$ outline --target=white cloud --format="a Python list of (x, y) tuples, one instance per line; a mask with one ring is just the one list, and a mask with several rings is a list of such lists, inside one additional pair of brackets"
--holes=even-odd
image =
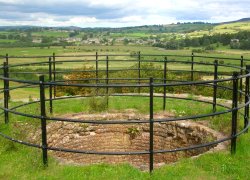
[(250, 5), (249, 0), (241, 0), (237, 1), (231, 0), (169, 0), (102, 0), (45, 0), (41, 1), (31, 0), (0, 0), (1, 11), (0, 18), (0, 25), (35, 25), (58, 26), (70, 26), (70, 25), (86, 27), (90, 26), (95, 27), (106, 26), (125, 26), (151, 24), (163, 24), (181, 21), (196, 21), (217, 22), (234, 20), (246, 17), (250, 17)]

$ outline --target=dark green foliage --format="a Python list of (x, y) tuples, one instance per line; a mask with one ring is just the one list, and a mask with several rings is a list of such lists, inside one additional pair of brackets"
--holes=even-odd
[[(200, 46), (205, 47), (205, 50), (213, 50), (216, 48), (211, 44), (217, 44), (221, 43), (225, 46), (229, 44), (231, 48), (236, 49), (242, 49), (246, 50), (250, 49), (250, 31), (239, 31), (238, 33), (232, 34), (226, 34), (228, 33), (222, 34), (215, 34), (210, 36), (206, 35), (201, 36), (203, 37), (195, 38), (191, 38), (193, 39), (188, 38), (188, 37), (183, 40), (172, 40), (165, 42), (158, 42), (154, 44), (153, 45), (153, 46), (158, 47), (169, 49), (180, 49), (184, 47), (198, 47)], [(240, 42), (234, 43), (236, 42), (232, 42), (232, 40), (236, 40)]]
[(69, 37), (74, 37), (78, 35), (79, 35), (79, 31), (75, 31), (77, 30), (74, 31), (70, 33), (69, 32)]
[(241, 40), (243, 41), (240, 43), (240, 48), (245, 50), (249, 50), (250, 48), (250, 38), (249, 38), (245, 40)]
[[(92, 80), (89, 80), (95, 78), (95, 72), (93, 71), (94, 69), (91, 65), (91, 67), (84, 66), (81, 68), (76, 69), (76, 71), (83, 71), (81, 72), (74, 72), (64, 76), (65, 83), (68, 84), (88, 84), (92, 83), (92, 84), (96, 81)], [(92, 93), (95, 89), (93, 88), (82, 87), (66, 86), (57, 86), (57, 96), (61, 96), (68, 95), (66, 96), (73, 95), (88, 95)]]

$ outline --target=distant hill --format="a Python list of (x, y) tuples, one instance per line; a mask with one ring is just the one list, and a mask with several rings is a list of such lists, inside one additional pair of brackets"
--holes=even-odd
[[(135, 26), (131, 27), (111, 28), (107, 27), (89, 28), (83, 28), (75, 26), (55, 27), (30, 26), (0, 26), (0, 31), (28, 31), (35, 32), (53, 30), (57, 31), (60, 30), (74, 31), (91, 32), (95, 33), (96, 32), (122, 33), (148, 33), (152, 34), (171, 33), (180, 33), (184, 34), (189, 33), (195, 33), (194, 36), (197, 36), (197, 32), (199, 32), (198, 36), (200, 36), (204, 34), (208, 34), (208, 32), (221, 33), (234, 33), (239, 31), (240, 30), (249, 30), (249, 27), (243, 24), (246, 23), (250, 22), (250, 18), (243, 18), (236, 21), (217, 23), (193, 22), (178, 23), (174, 24), (158, 25), (153, 25)], [(246, 26), (242, 29), (238, 27), (237, 27), (239, 23), (244, 23), (239, 27), (243, 26)], [(224, 27), (227, 25), (229, 27)], [(193, 36), (193, 34), (190, 35)]]
[(250, 23), (250, 18), (243, 18), (238, 20), (232, 21), (231, 21), (219, 23), (217, 24), (227, 24), (241, 22), (248, 22), (249, 21)]

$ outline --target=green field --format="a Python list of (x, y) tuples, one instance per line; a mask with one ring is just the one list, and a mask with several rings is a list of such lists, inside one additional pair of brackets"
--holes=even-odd
[(0, 39), (0, 43), (11, 43), (16, 42), (16, 40), (2, 39)]
[[(128, 54), (131, 52), (136, 52), (141, 51), (142, 54), (146, 54), (175, 55), (191, 55), (191, 48), (186, 49), (182, 50), (168, 50), (160, 48), (148, 46), (136, 46), (130, 45), (126, 46), (122, 45), (107, 46), (97, 45), (85, 45), (81, 46), (67, 46), (66, 48), (55, 46), (54, 48), (53, 46), (49, 48), (45, 47), (44, 48), (38, 47), (11, 48), (0, 48), (0, 55), (4, 56), (7, 52), (11, 56), (34, 56), (39, 55), (43, 56), (50, 55), (54, 52), (58, 55), (72, 55), (72, 56), (76, 55), (93, 54), (97, 51), (100, 54), (119, 54), (123, 53)], [(250, 59), (250, 51), (243, 50), (225, 49), (220, 49), (216, 51), (209, 51), (201, 54), (201, 55), (208, 56), (226, 57), (239, 58), (242, 54), (245, 58)], [(200, 55), (200, 53), (196, 53), (194, 54)]]
[(148, 37), (151, 35), (147, 33), (142, 33), (136, 32), (138, 33), (124, 33), (126, 34), (122, 33), (111, 33), (111, 35), (110, 36), (115, 38), (120, 37), (135, 38)]
[[(70, 60), (84, 60), (87, 62), (74, 62), (60, 63), (56, 64), (57, 70), (81, 68), (84, 66), (90, 66), (95, 67), (95, 56), (85, 56), (88, 55), (95, 55), (96, 51), (100, 55), (118, 55), (116, 56), (110, 56), (108, 60), (122, 60), (115, 62), (109, 62), (109, 68), (111, 69), (128, 68), (136, 65), (137, 57), (130, 57), (130, 53), (134, 54), (140, 51), (142, 58), (142, 64), (148, 60), (164, 60), (163, 56), (174, 55), (181, 55), (190, 56), (192, 52), (188, 49), (184, 50), (166, 50), (154, 47), (142, 46), (93, 46), (70, 46), (65, 48), (61, 47), (39, 48), (6, 48), (0, 49), (0, 54), (5, 55), (6, 52), (10, 55), (9, 62), (10, 65), (37, 62), (43, 62), (48, 61), (48, 57), (46, 58), (11, 58), (11, 56), (50, 56), (54, 53), (59, 56), (73, 56), (71, 57), (56, 57), (56, 61)], [(195, 55), (208, 56), (224, 58), (235, 58), (239, 59), (242, 54), (245, 59), (250, 59), (250, 51), (234, 50), (220, 50), (207, 53), (195, 53)], [(44, 65), (40, 66), (36, 65), (32, 66), (21, 66), (17, 68), (11, 68), (11, 71), (39, 71), (37, 72), (43, 71), (48, 72), (48, 65)], [(168, 63), (168, 69), (173, 70), (191, 70), (191, 64), (173, 63)], [(194, 70), (204, 70), (213, 72), (214, 68), (213, 65), (200, 65), (194, 64)], [(240, 65), (240, 61), (227, 60), (219, 60), (219, 65)], [(208, 59), (199, 57), (195, 57), (194, 62), (208, 63), (213, 64), (215, 58)], [(172, 60), (191, 61), (191, 57), (181, 57), (169, 56), (167, 60)], [(236, 70), (231, 68), (223, 67), (219, 67), (219, 72), (232, 72)], [(99, 62), (99, 69), (106, 69), (106, 62)], [(159, 57), (152, 57), (146, 56), (147, 54), (160, 55), (164, 55)], [(97, 59), (101, 60), (105, 60), (107, 56), (101, 56)], [(154, 65), (160, 65), (163, 69), (163, 63), (154, 63)], [(126, 60), (135, 60), (135, 62), (130, 61), (126, 62)], [(249, 62), (245, 62), (244, 65), (249, 64)], [(81, 57), (73, 57), (77, 55)], [(88, 60), (92, 60), (92, 62), (88, 62)]]
[(240, 31), (249, 31), (250, 29), (250, 22), (238, 22), (236, 23), (224, 24), (215, 26), (210, 30), (204, 30), (196, 31), (186, 34), (189, 36), (193, 38), (196, 37), (200, 37), (204, 35), (222, 34), (227, 33), (236, 33)]
[(44, 31), (40, 32), (34, 32), (33, 31), (32, 36), (39, 37), (43, 36), (52, 37), (68, 37), (69, 33), (67, 32), (65, 32), (61, 31), (63, 32), (57, 31)]

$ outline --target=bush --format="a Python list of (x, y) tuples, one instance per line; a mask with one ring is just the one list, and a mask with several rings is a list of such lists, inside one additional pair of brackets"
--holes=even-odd
[[(93, 66), (90, 67), (84, 66), (81, 68), (75, 70), (81, 71), (83, 72), (73, 72), (63, 77), (65, 78), (62, 79), (66, 80), (65, 84), (88, 84), (96, 82), (93, 80), (90, 80), (88, 79), (95, 78), (95, 74), (94, 70), (95, 70)], [(90, 95), (93, 90), (93, 88), (80, 87), (68, 86), (57, 86), (57, 96), (61, 96), (65, 95), (69, 96), (70, 95)]]
[(108, 103), (107, 105), (108, 97), (109, 96), (105, 96), (103, 97), (93, 97), (89, 98), (88, 105), (90, 113), (91, 112), (99, 112), (106, 111), (108, 108)]
[(215, 50), (215, 47), (211, 45), (209, 45), (205, 47), (205, 50)]
[(200, 49), (192, 49), (192, 53), (204, 53), (206, 51), (203, 49), (198, 48)]
[(219, 60), (219, 64), (224, 64), (224, 61), (223, 60)]

